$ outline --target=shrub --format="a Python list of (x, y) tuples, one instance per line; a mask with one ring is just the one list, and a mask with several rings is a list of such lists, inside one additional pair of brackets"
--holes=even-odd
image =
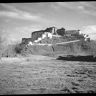
[(15, 52), (18, 54), (20, 54), (22, 49), (22, 48), (21, 44), (16, 44), (15, 48)]

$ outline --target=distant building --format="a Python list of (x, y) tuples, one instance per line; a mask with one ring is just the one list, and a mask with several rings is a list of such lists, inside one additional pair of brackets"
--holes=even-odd
[(32, 32), (31, 37), (32, 38), (34, 39), (32, 40), (36, 40), (41, 37), (43, 37), (41, 36), (45, 33), (58, 34), (56, 32), (56, 28), (54, 27), (48, 27), (50, 28), (46, 28), (45, 30), (36, 31)]
[(38, 38), (43, 36), (41, 35), (45, 33), (44, 30), (39, 30), (41, 31), (36, 31), (32, 32), (31, 37), (33, 40), (33, 41), (38, 39)]
[(74, 36), (79, 35), (79, 30), (66, 30), (65, 33), (66, 36)]
[(51, 27), (47, 28), (43, 31), (48, 32), (54, 34), (55, 34), (56, 31), (56, 27)]
[(53, 26), (53, 27), (46, 28), (45, 30), (35, 31), (31, 33), (31, 38), (22, 38), (22, 43), (25, 44), (33, 45), (29, 42), (36, 43), (41, 42), (41, 40), (43, 40), (45, 38), (50, 38), (51, 39), (53, 37), (59, 38), (60, 36), (60, 38), (63, 37), (65, 38), (66, 37), (66, 39), (68, 38), (65, 36), (69, 36), (68, 37), (69, 39), (73, 39), (71, 40), (76, 39), (84, 39), (84, 36), (80, 34), (79, 33), (80, 30), (65, 30), (65, 28), (57, 29), (57, 28)]

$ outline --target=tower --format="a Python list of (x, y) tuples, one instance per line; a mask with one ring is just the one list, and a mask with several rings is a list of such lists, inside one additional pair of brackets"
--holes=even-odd
[(56, 30), (57, 32), (57, 28), (53, 26), (52, 29), (52, 34), (56, 34), (55, 35), (57, 34)]

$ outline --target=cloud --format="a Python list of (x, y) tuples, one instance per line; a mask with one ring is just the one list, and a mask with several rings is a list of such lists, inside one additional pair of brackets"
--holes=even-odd
[(9, 11), (0, 11), (0, 16), (5, 16), (19, 19), (30, 20), (36, 20), (34, 21), (41, 19), (39, 16), (35, 16), (28, 13), (23, 13), (23, 14), (15, 12)]
[(19, 10), (15, 7), (8, 4), (2, 4), (4, 3), (0, 4), (1, 6), (12, 11), (19, 12), (23, 12)]
[(76, 12), (85, 14), (89, 15), (96, 16), (96, 6), (95, 8), (96, 4), (95, 6), (96, 2), (56, 2), (57, 5), (55, 6), (58, 6), (62, 8), (68, 8), (68, 9), (76, 11)]
[(83, 26), (81, 29), (81, 33), (86, 34), (90, 35), (89, 36), (92, 40), (96, 40), (96, 25), (91, 25), (87, 26)]
[(34, 14), (24, 11), (18, 9), (14, 6), (13, 6), (6, 4), (0, 4), (1, 6), (9, 10), (10, 11), (7, 11), (3, 10), (5, 11), (0, 11), (0, 16), (5, 16), (18, 19), (28, 20), (42, 22), (40, 21), (44, 22), (48, 22), (50, 21), (41, 16), (36, 14)]
[(6, 16), (13, 17), (17, 17), (19, 15), (17, 13), (13, 12), (4, 11), (0, 11), (0, 16)]

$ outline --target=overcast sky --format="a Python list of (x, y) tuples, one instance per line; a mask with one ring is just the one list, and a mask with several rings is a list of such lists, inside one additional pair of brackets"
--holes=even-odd
[(95, 1), (93, 2), (58, 2), (36, 3), (1, 3), (0, 6), (0, 32), (1, 32), (5, 33), (3, 35), (8, 37), (9, 40), (19, 40), (23, 37), (29, 37), (32, 35), (30, 35), (33, 30), (45, 29), (46, 27), (55, 26), (58, 28), (64, 27), (66, 30), (71, 29), (80, 29), (85, 26), (96, 25), (96, 3)]

